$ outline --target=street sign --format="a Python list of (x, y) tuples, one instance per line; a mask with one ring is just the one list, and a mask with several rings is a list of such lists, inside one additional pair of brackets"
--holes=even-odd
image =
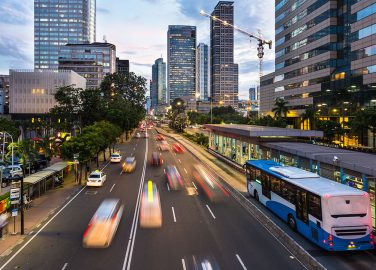
[(74, 160), (75, 159), (78, 159), (79, 157), (79, 153), (77, 153), (73, 155)]
[(11, 202), (13, 200), (19, 200), (20, 198), (20, 188), (11, 188), (10, 193), (10, 198)]
[(18, 215), (18, 209), (16, 208), (14, 209), (12, 209), (12, 217), (14, 217)]
[(11, 205), (19, 204), (20, 202), (20, 200), (12, 200), (10, 201)]

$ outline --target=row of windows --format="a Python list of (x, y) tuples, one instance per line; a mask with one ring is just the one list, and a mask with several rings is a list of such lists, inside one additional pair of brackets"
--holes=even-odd
[(283, 74), (276, 76), (274, 82), (277, 82), (283, 80), (289, 79), (306, 74), (328, 68), (330, 67), (330, 61), (328, 60), (321, 62), (310, 65), (303, 67), (302, 68), (287, 72)]
[(276, 58), (280, 57), (293, 51), (297, 49), (322, 38), (328, 35), (336, 33), (336, 29), (335, 26), (329, 26), (315, 33), (300, 41), (296, 42), (289, 46), (281, 50), (276, 52)]
[(322, 220), (321, 197), (315, 194), (309, 192), (286, 181), (270, 175), (260, 170), (251, 167), (247, 170), (252, 180), (259, 181), (261, 182), (263, 195), (270, 199), (271, 197), (270, 191), (278, 195), (291, 203), (295, 205), (302, 210), (302, 216), (300, 217), (304, 222), (308, 222), (308, 213), (317, 219)]
[(364, 18), (376, 13), (376, 3), (374, 3), (369, 6), (357, 12), (356, 15), (358, 21)]
[(329, 1), (327, 0), (319, 0), (317, 1), (306, 9), (298, 13), (298, 14), (278, 28), (276, 30), (276, 35), (288, 28), (292, 25), (299, 21), (315, 10), (322, 6), (325, 3)]
[(327, 11), (321, 14), (313, 19), (309, 21), (305, 24), (297, 28), (290, 33), (287, 34), (280, 39), (276, 42), (276, 46), (280, 45), (281, 44), (286, 41), (290, 40), (292, 38), (297, 36), (307, 30), (317, 25), (330, 17), (336, 17), (337, 15), (337, 11), (335, 10), (327, 10)]
[(324, 76), (326, 77), (314, 78), (316, 79), (307, 80), (299, 82), (291, 83), (287, 85), (282, 86), (275, 88), (275, 92), (285, 91), (286, 90), (299, 88), (306, 87), (306, 86), (318, 84), (331, 81), (329, 76)]
[(371, 65), (373, 66), (370, 66), (356, 70), (352, 71), (353, 75), (364, 75), (369, 74), (376, 73), (376, 65)]
[(374, 55), (376, 55), (376, 45), (372, 45), (372, 46), (367, 47), (359, 50), (354, 53), (353, 60), (357, 60), (360, 59)]
[(282, 0), (280, 3), (279, 2), (275, 8), (275, 12), (276, 12), (285, 5), (288, 1), (289, 0)]
[(292, 12), (298, 8), (308, 0), (296, 0), (291, 6), (291, 7), (287, 9), (278, 16), (277, 17), (275, 21), (275, 23), (277, 23)]
[(371, 35), (376, 34), (376, 24), (372, 24), (374, 25), (371, 25), (362, 29), (361, 29), (357, 32), (355, 32), (355, 38), (360, 39), (364, 38)]

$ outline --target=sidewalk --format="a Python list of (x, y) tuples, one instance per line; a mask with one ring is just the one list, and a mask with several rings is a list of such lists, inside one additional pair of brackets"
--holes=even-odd
[(206, 148), (204, 148), (192, 142), (183, 136), (172, 132), (168, 132), (161, 128), (156, 128), (157, 132), (162, 134), (173, 138), (180, 143), (189, 151), (193, 154), (214, 171), (225, 181), (230, 185), (240, 192), (246, 192), (246, 180), (245, 175), (239, 172), (230, 166), (221, 161), (214, 156), (207, 152)]
[(24, 211), (24, 225), (25, 235), (20, 235), (20, 211), (16, 219), (16, 226), (15, 228), (17, 235), (11, 235), (14, 231), (14, 222), (13, 217), (9, 218), (9, 223), (3, 230), (3, 237), (0, 241), (0, 256), (6, 256), (11, 252), (11, 248), (17, 244), (21, 243), (30, 232), (35, 232), (39, 229), (40, 223), (44, 222), (48, 218), (55, 212), (55, 210), (72, 197), (81, 187), (74, 183), (74, 175), (71, 173), (65, 178), (63, 187), (53, 189), (48, 191), (43, 195), (37, 198), (31, 202), (31, 208)]

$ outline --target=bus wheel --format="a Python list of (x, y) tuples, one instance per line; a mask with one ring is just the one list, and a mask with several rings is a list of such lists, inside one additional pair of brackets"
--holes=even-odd
[(288, 224), (291, 229), (295, 231), (296, 231), (296, 222), (294, 218), (290, 213), (288, 216)]
[(256, 201), (260, 201), (259, 200), (258, 192), (256, 191), (254, 191), (254, 197)]

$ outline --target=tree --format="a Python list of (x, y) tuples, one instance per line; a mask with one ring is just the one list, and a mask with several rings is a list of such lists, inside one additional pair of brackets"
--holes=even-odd
[(354, 134), (360, 135), (361, 140), (361, 144), (364, 145), (364, 135), (369, 129), (372, 133), (373, 137), (373, 147), (375, 150), (376, 144), (376, 137), (375, 139), (376, 131), (376, 109), (374, 108), (365, 108), (367, 109), (357, 111), (354, 118), (350, 121), (351, 132)]
[(19, 130), (14, 122), (9, 120), (5, 118), (0, 118), (0, 132), (4, 131), (9, 133), (13, 138), (13, 140), (17, 140), (18, 137), (20, 133)]
[(317, 129), (323, 131), (324, 135), (328, 142), (332, 142), (336, 135), (341, 135), (345, 134), (345, 130), (342, 128), (341, 124), (335, 121), (327, 120), (320, 120), (316, 122), (317, 128)]
[(249, 124), (254, 125), (265, 126), (278, 127), (285, 128), (287, 125), (286, 120), (281, 118), (279, 120), (278, 118), (276, 119), (273, 118), (269, 115), (266, 116), (253, 119), (250, 120)]
[(98, 121), (102, 120), (105, 114), (105, 105), (102, 98), (100, 89), (87, 89), (85, 90), (80, 92), (81, 107), (80, 116), (83, 127), (84, 126), (90, 125)]
[(274, 111), (275, 118), (279, 119), (282, 118), (286, 118), (287, 114), (289, 111), (287, 106), (288, 102), (281, 98), (276, 98), (274, 106), (275, 106), (272, 110), (273, 113)]
[(177, 115), (175, 119), (174, 124), (175, 129), (179, 132), (183, 132), (186, 127), (188, 124), (188, 119), (187, 115), (183, 112)]
[(310, 130), (315, 129), (315, 115), (316, 113), (313, 107), (307, 107), (305, 110), (305, 112), (301, 114), (302, 119), (305, 120), (309, 120), (309, 128)]

